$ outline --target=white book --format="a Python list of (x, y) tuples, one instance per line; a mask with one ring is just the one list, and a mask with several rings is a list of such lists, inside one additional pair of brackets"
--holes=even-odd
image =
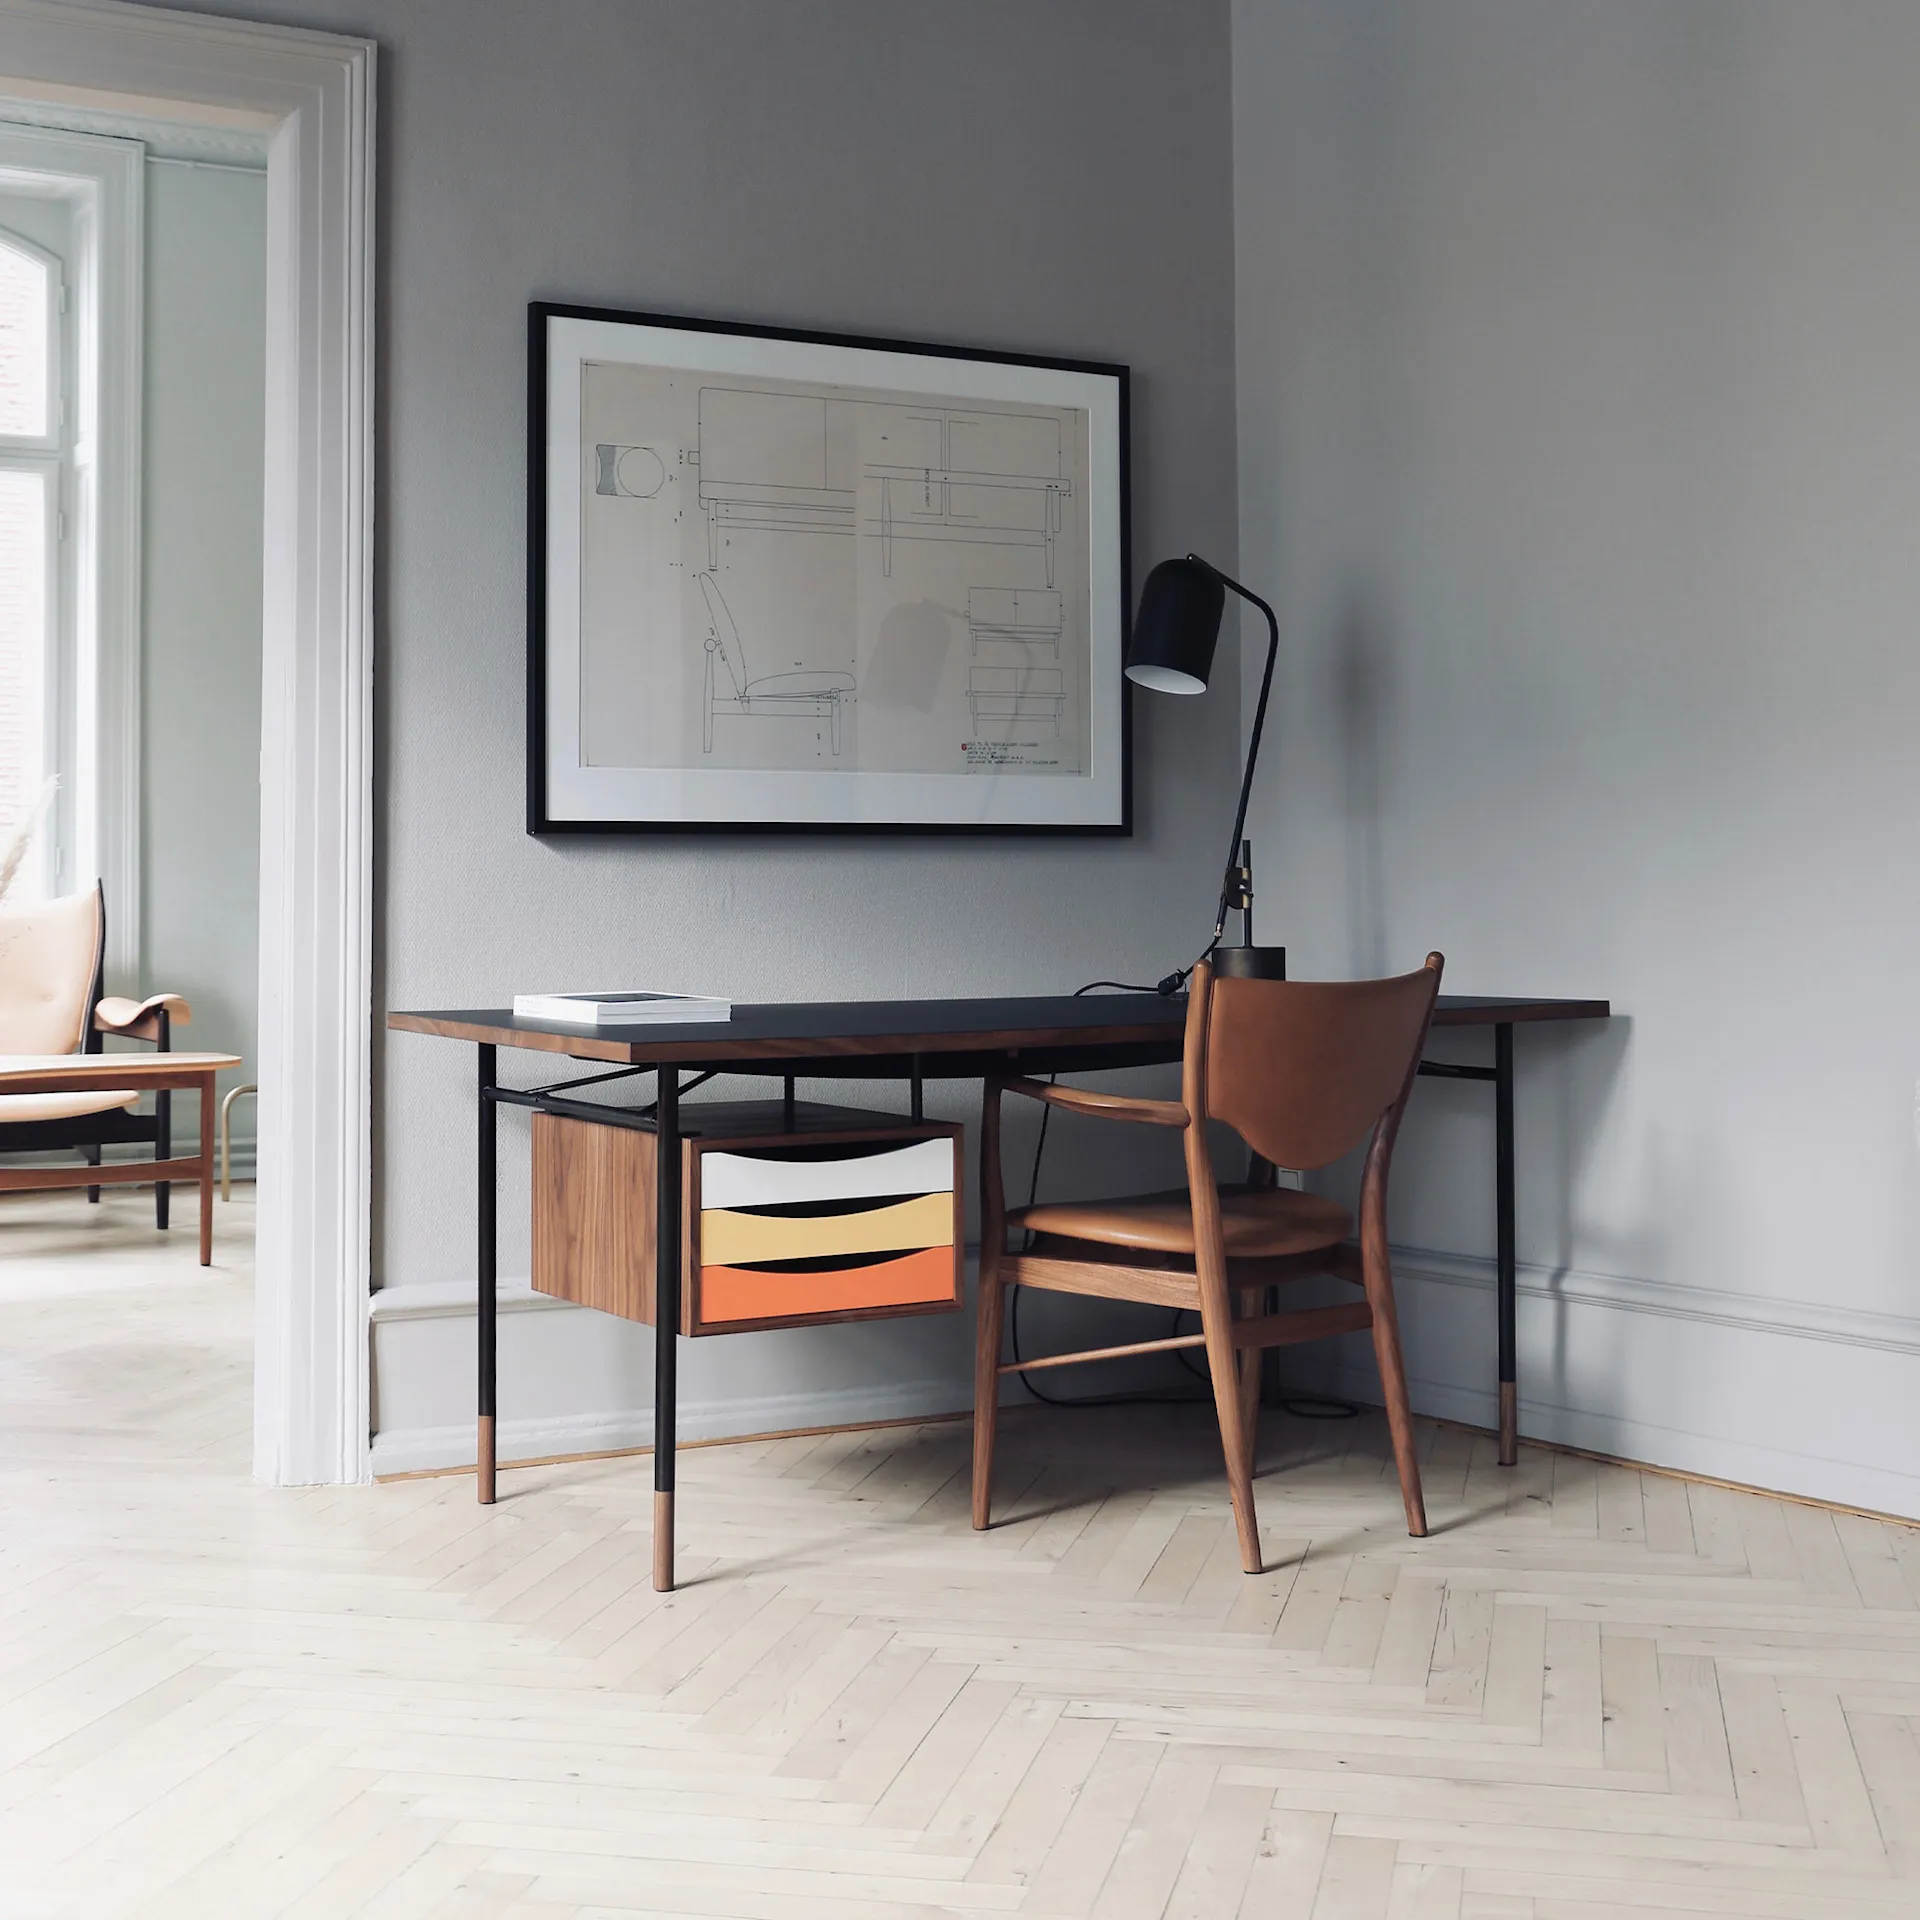
[(514, 1017), (595, 1028), (653, 1023), (674, 1024), (730, 1020), (732, 1010), (730, 1001), (709, 997), (657, 992), (620, 992), (516, 995), (513, 1002)]

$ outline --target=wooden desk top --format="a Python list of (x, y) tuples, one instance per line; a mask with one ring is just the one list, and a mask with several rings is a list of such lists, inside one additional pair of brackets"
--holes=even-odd
[[(961, 1077), (986, 1071), (987, 1056), (1029, 1052), (1124, 1051), (1131, 1063), (1178, 1058), (1186, 1007), (1185, 996), (1109, 993), (1062, 996), (735, 1005), (729, 1021), (590, 1030), (519, 1018), (502, 1009), (392, 1012), (388, 1028), (625, 1064), (725, 1065), (760, 1061), (773, 1071), (788, 1063), (844, 1063), (843, 1069), (890, 1067), (918, 1055), (928, 1077)], [(1436, 1028), (1609, 1018), (1606, 1001), (1441, 995), (1433, 1018)]]
[(60, 1092), (177, 1086), (207, 1073), (241, 1067), (242, 1058), (228, 1053), (175, 1051), (137, 1054), (0, 1055), (0, 1093)]

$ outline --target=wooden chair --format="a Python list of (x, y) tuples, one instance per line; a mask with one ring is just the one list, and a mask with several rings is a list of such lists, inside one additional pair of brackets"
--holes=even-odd
[[(1444, 962), (1436, 952), (1413, 974), (1371, 982), (1311, 983), (1215, 977), (1205, 962), (1191, 976), (1181, 1100), (1134, 1099), (1005, 1076), (986, 1083), (982, 1139), (982, 1239), (974, 1426), (972, 1525), (988, 1526), (999, 1384), (1008, 1372), (1178, 1348), (1205, 1347), (1243, 1563), (1247, 1573), (1262, 1571), (1252, 1476), (1261, 1350), (1368, 1328), (1372, 1333), (1410, 1534), (1427, 1532), (1389, 1265), (1386, 1207), (1392, 1146), (1419, 1061)], [(1074, 1113), (1183, 1130), (1188, 1189), (1128, 1200), (1006, 1208), (1000, 1159), (1000, 1100), (1010, 1092)], [(1016, 1285), (1197, 1311), (1202, 1332), (1003, 1365), (1001, 1351), (1006, 1288)], [(1348, 1211), (1327, 1198), (1270, 1184), (1273, 1166), (1317, 1170), (1345, 1156), (1369, 1136), (1355, 1245)], [(1335, 1274), (1364, 1290), (1361, 1301), (1273, 1314), (1258, 1311), (1265, 1287), (1318, 1274)], [(1265, 1166), (1266, 1184), (1217, 1185), (1206, 1122), (1231, 1125)], [(1031, 1252), (1006, 1251), (1008, 1228), (1035, 1235)]]
[[(104, 900), (98, 886), (93, 891), (34, 903), (0, 902), (0, 1055), (100, 1054), (107, 1033), (147, 1041), (163, 1052), (171, 1050), (173, 1025), (191, 1020), (191, 1009), (182, 997), (164, 993), (140, 1002), (103, 994)], [(157, 1162), (171, 1158), (171, 1094), (157, 1091), (152, 1115), (134, 1112), (142, 1092), (128, 1088), (0, 1095), (0, 1154), (73, 1150), (97, 1166), (106, 1144), (152, 1144)], [(155, 1185), (156, 1227), (169, 1225), (170, 1186), (163, 1182)], [(89, 1201), (98, 1203), (98, 1186), (88, 1188)]]

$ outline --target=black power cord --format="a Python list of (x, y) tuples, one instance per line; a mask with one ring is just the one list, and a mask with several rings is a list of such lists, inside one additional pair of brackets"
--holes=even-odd
[[(1029, 1372), (1017, 1375), (1024, 1389), (1033, 1399), (1048, 1406), (1081, 1408), (1150, 1404), (1192, 1404), (1208, 1397), (1190, 1393), (1152, 1392), (1060, 1397), (1038, 1388)], [(1167, 982), (1185, 983), (1186, 972), (1165, 977), (1155, 988), (1103, 980), (1090, 982), (1075, 990), (1075, 998), (1104, 989), (1126, 992), (1158, 992), (1169, 995), (1178, 989)], [(1028, 1208), (1036, 1204), (1041, 1167), (1053, 1108), (1044, 1104), (1030, 1172)], [(1020, 1361), (1019, 1308), (1023, 1288), (1011, 1288), (1007, 1310), (1009, 1343), (1013, 1361)], [(1177, 1329), (1180, 1313), (1173, 1309), (1173, 1324)], [(1048, 1084), (1056, 1083), (1058, 1074), (1049, 1074)], [(1027, 1237), (1030, 1246), (1034, 1237), (1030, 1230)]]
[[(1032, 1399), (1049, 1406), (1090, 1408), (1135, 1405), (1198, 1404), (1211, 1403), (1211, 1387), (1208, 1392), (1140, 1391), (1117, 1394), (1061, 1397), (1052, 1395), (1036, 1386), (1030, 1373), (1022, 1372), (1017, 1376)], [(1281, 1397), (1281, 1409), (1300, 1418), (1323, 1420), (1356, 1418), (1360, 1410), (1356, 1404), (1330, 1396), (1307, 1394)], [(1123, 992), (1153, 992), (1170, 997), (1184, 986), (1196, 963), (1163, 977), (1153, 988), (1107, 980), (1092, 981), (1074, 990), (1075, 998), (1104, 989)], [(1041, 1169), (1053, 1108), (1044, 1105), (1030, 1172), (1028, 1208), (1036, 1204)], [(1020, 1361), (1019, 1310), (1021, 1287), (1011, 1288), (1007, 1311), (1009, 1344), (1013, 1361)], [(1189, 1350), (1180, 1349), (1174, 1355), (1184, 1370), (1195, 1378), (1211, 1382), (1207, 1369), (1195, 1363)], [(1179, 1333), (1190, 1310), (1170, 1308), (1169, 1336)], [(1047, 1083), (1056, 1084), (1058, 1074), (1050, 1074)], [(1028, 1244), (1035, 1238), (1029, 1230)]]

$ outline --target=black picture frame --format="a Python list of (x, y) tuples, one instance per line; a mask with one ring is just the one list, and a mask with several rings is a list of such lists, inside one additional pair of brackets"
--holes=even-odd
[[(761, 835), (1130, 836), (1133, 831), (1131, 687), (1120, 670), (1131, 606), (1130, 370), (1125, 364), (801, 329), (541, 300), (528, 303), (526, 823), (531, 836), (705, 834)], [(1069, 820), (981, 820), (737, 817), (724, 818), (580, 817), (576, 809), (563, 817), (554, 810), (549, 726), (550, 596), (555, 564), (553, 554), (552, 341), (556, 321), (639, 329), (995, 366), (1075, 376), (1110, 387), (1115, 495), (1111, 544), (1115, 574), (1103, 599), (1109, 611), (1101, 632), (1088, 629), (1089, 684), (1098, 648), (1110, 650), (1110, 724), (1118, 747), (1110, 818)], [(1030, 779), (1024, 785), (1038, 789), (1050, 783)]]

